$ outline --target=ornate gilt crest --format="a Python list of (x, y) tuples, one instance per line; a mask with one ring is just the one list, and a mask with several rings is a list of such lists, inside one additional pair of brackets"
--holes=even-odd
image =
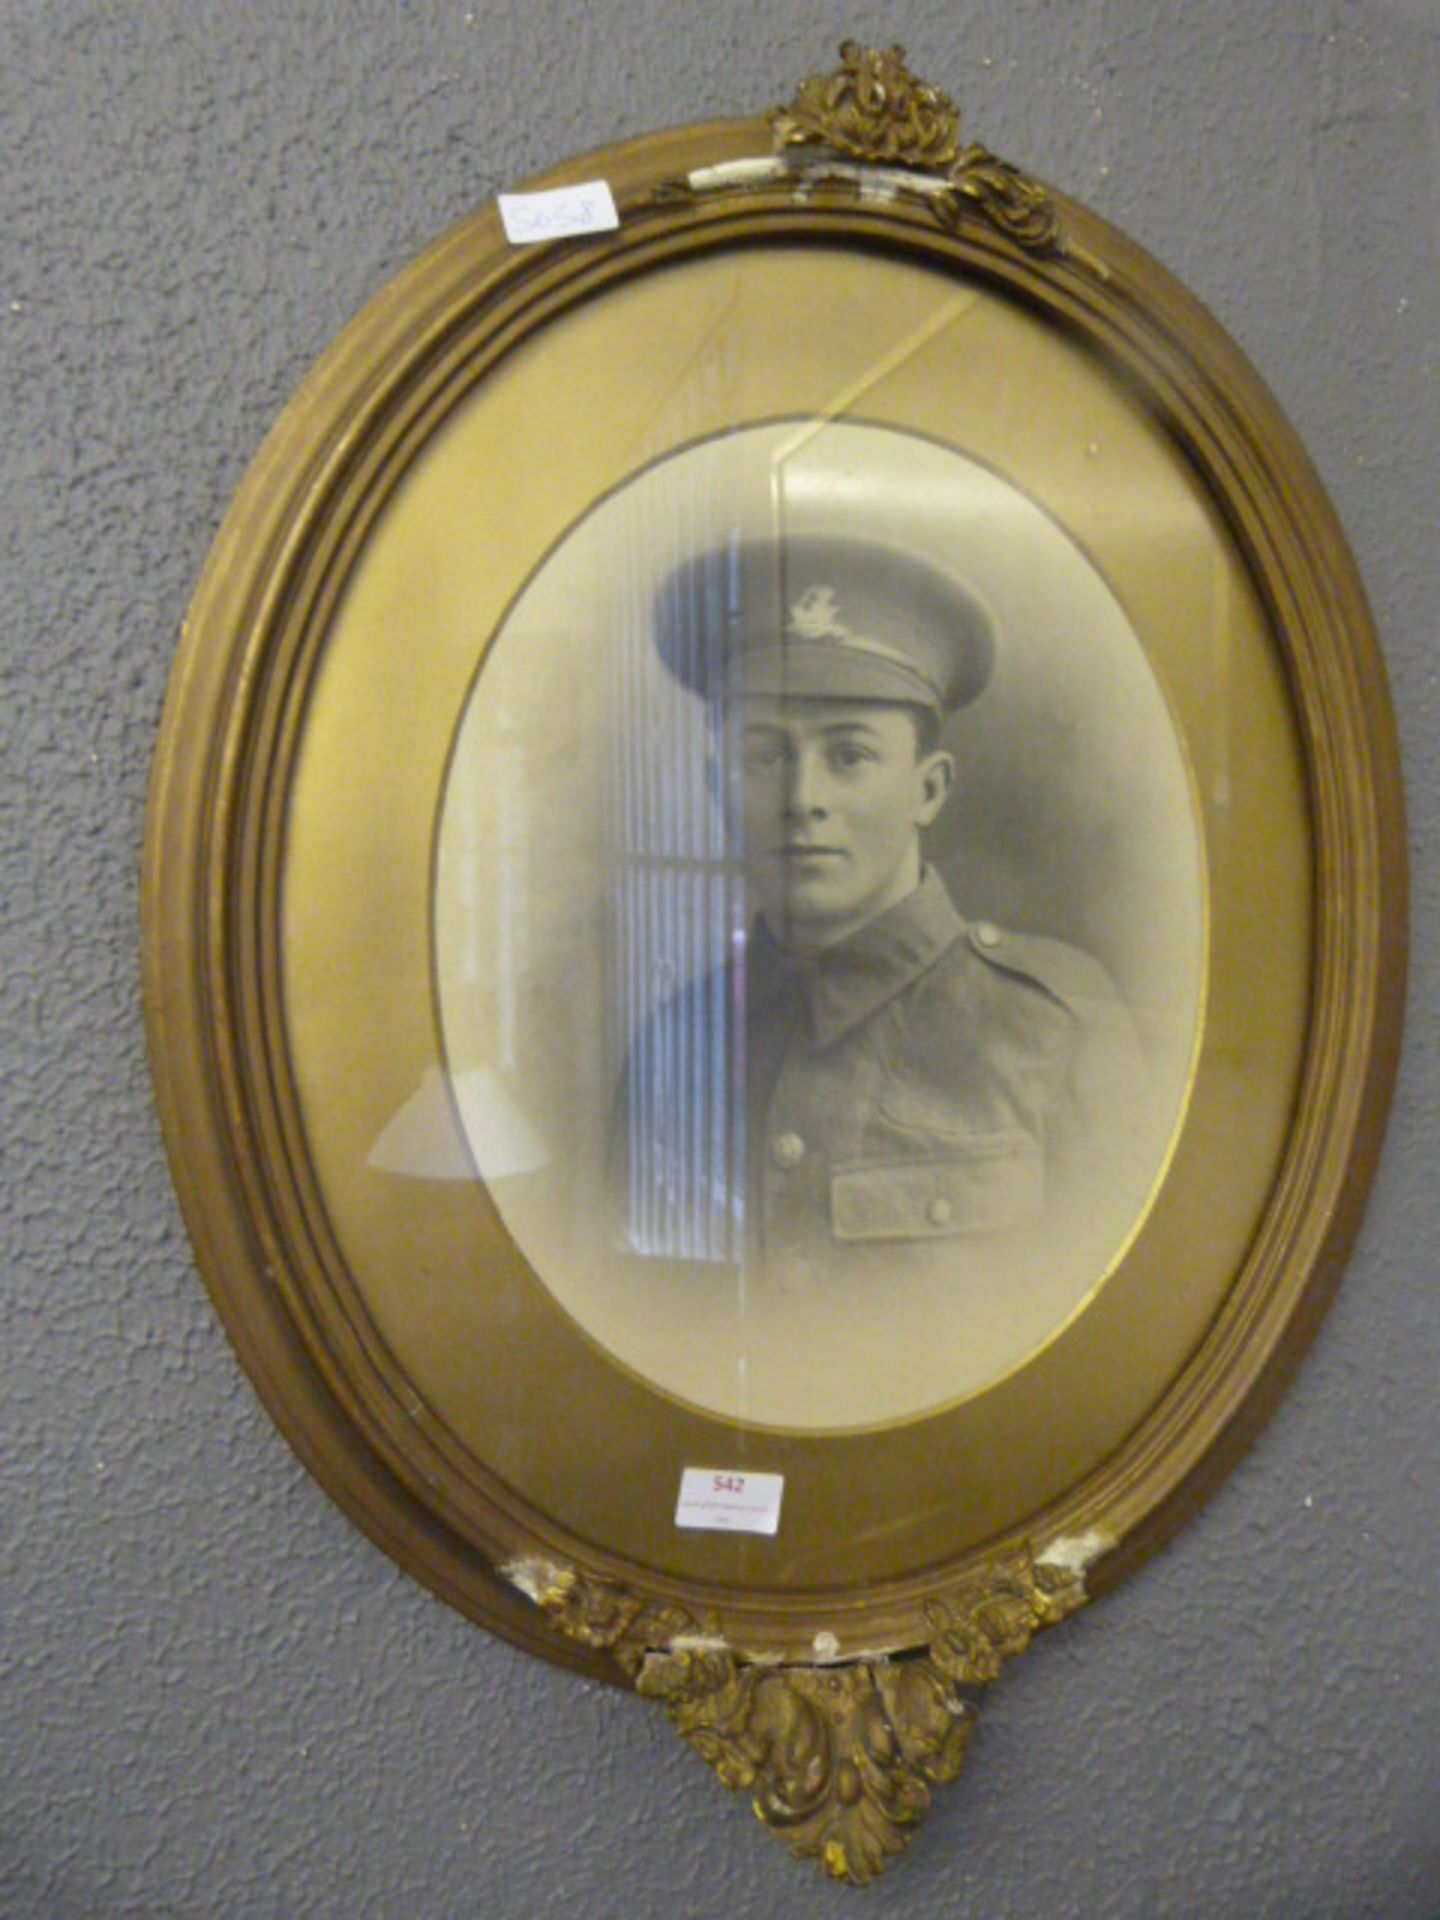
[(507, 1571), (561, 1634), (612, 1656), (641, 1695), (662, 1703), (673, 1725), (730, 1790), (749, 1793), (756, 1816), (799, 1858), (816, 1858), (830, 1877), (861, 1886), (881, 1873), (887, 1858), (902, 1852), (929, 1809), (932, 1788), (958, 1777), (979, 1710), (971, 1695), (997, 1678), (1004, 1661), (1024, 1650), (1034, 1633), (1084, 1604), (1083, 1565), (1099, 1543), (1035, 1558), (1026, 1548), (998, 1559), (927, 1609), (930, 1644), (920, 1656), (791, 1667), (748, 1660), (727, 1644), (714, 1620), (697, 1619), (678, 1606), (642, 1600), (619, 1586), (538, 1561), (519, 1562)]
[(847, 40), (841, 45), (841, 66), (829, 76), (811, 76), (801, 83), (790, 106), (772, 113), (771, 125), (778, 146), (820, 145), (865, 161), (943, 171), (954, 163), (958, 151), (959, 114), (947, 94), (920, 81), (904, 65), (904, 49), (897, 45), (882, 51)]
[(930, 197), (935, 214), (946, 226), (957, 227), (969, 211), (977, 212), (1014, 243), (1036, 253), (1057, 250), (1061, 243), (1055, 209), (1043, 187), (976, 142), (960, 147), (958, 110), (944, 92), (917, 79), (906, 67), (904, 50), (899, 44), (882, 51), (848, 40), (841, 45), (841, 66), (829, 75), (813, 75), (802, 82), (789, 106), (773, 110), (770, 119), (776, 151), (813, 146), (865, 164), (892, 166), (939, 176), (944, 188)]

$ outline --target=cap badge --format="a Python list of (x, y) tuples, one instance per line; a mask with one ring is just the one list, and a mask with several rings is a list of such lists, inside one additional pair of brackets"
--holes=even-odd
[(790, 607), (787, 630), (793, 637), (804, 639), (848, 639), (852, 637), (850, 630), (841, 623), (835, 593), (829, 586), (818, 585), (810, 588)]

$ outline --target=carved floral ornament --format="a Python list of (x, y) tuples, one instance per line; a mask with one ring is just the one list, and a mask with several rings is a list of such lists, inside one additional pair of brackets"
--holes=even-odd
[(813, 1858), (836, 1880), (862, 1886), (882, 1872), (887, 1859), (903, 1851), (930, 1807), (932, 1788), (958, 1778), (978, 1714), (976, 1694), (998, 1678), (1004, 1662), (1024, 1651), (1036, 1631), (1059, 1621), (1085, 1603), (1084, 1570), (1109, 1543), (1094, 1534), (1056, 1543), (1037, 1558), (1026, 1547), (1001, 1556), (925, 1608), (930, 1640), (923, 1654), (801, 1666), (750, 1660), (726, 1642), (714, 1620), (697, 1619), (678, 1606), (641, 1599), (617, 1585), (536, 1559), (520, 1559), (505, 1570), (511, 1582), (534, 1601), (552, 1627), (571, 1640), (612, 1657), (641, 1696), (660, 1702), (678, 1732), (732, 1792), (749, 1793), (755, 1815), (799, 1858)]
[(901, 168), (936, 176), (943, 185), (930, 199), (935, 215), (945, 226), (957, 227), (967, 212), (977, 213), (1018, 246), (1040, 253), (1060, 248), (1061, 236), (1054, 208), (1044, 188), (976, 142), (960, 147), (958, 110), (944, 92), (917, 79), (906, 67), (904, 48), (896, 44), (883, 51), (847, 41), (841, 46), (841, 65), (833, 74), (812, 76), (802, 82), (789, 106), (772, 112), (771, 129), (777, 151), (818, 148), (867, 165)]

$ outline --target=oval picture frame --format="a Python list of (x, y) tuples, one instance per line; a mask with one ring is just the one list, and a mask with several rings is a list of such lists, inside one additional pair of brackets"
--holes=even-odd
[[(1291, 427), (1218, 323), (1145, 253), (1083, 208), (959, 137), (953, 107), (888, 53), (853, 47), (770, 118), (659, 133), (565, 165), (441, 239), (379, 295), (317, 365), (257, 456), (216, 541), (185, 626), (155, 758), (142, 888), (146, 1003), (158, 1103), (181, 1203), (215, 1307), (270, 1413), (320, 1484), (386, 1552), (450, 1603), (532, 1653), (660, 1699), (687, 1738), (792, 1847), (841, 1879), (872, 1878), (960, 1765), (981, 1689), (1033, 1635), (1134, 1570), (1228, 1471), (1283, 1390), (1336, 1284), (1370, 1187), (1395, 1068), (1403, 993), (1406, 879), (1398, 755), (1375, 633), (1344, 536)], [(859, 1126), (932, 1129), (896, 1170), (831, 1151), (828, 1229), (845, 1250), (769, 1288), (735, 1204), (809, 1150), (800, 1126), (779, 1130), (698, 1046), (689, 988), (762, 961), (715, 786), (727, 726), (656, 653), (666, 585), (700, 553), (798, 552), (810, 540), (957, 576), (994, 623), (991, 690), (940, 734), (964, 807), (926, 828), (925, 861), (967, 915), (943, 939), (972, 976), (1064, 1027), (1107, 978), (1129, 1011), (1156, 1091), (1113, 1208), (1093, 1198), (1124, 1158), (1106, 1121), (1084, 1135), (1086, 1213), (1055, 1221), (1045, 1248), (980, 1259), (965, 1214), (1028, 1188), (1025, 1167), (951, 1144), (980, 1097), (970, 1079), (938, 1120), (874, 1081), (825, 1096)], [(775, 616), (790, 640), (858, 648), (843, 557)], [(612, 1205), (616, 1088), (644, 1086), (661, 1119), (621, 1121), (630, 1168), (623, 1222)], [(965, 1019), (930, 1010), (922, 1052), (955, 1052)], [(671, 1147), (702, 1107), (720, 1121), (681, 1165)], [(719, 1012), (720, 1030), (760, 1053), (743, 1016)]]

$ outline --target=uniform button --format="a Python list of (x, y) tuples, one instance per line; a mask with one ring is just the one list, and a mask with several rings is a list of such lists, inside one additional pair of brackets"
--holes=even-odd
[(771, 1155), (775, 1164), (783, 1169), (789, 1169), (798, 1165), (805, 1153), (805, 1144), (801, 1136), (794, 1132), (784, 1132), (773, 1139), (771, 1150)]
[(951, 1201), (942, 1196), (937, 1196), (928, 1203), (927, 1216), (930, 1223), (937, 1227), (947, 1225), (953, 1216), (953, 1207)]
[(983, 921), (976, 924), (974, 931), (976, 939), (980, 945), (988, 949), (996, 948), (1001, 944), (1002, 938), (1000, 931), (993, 923)]

